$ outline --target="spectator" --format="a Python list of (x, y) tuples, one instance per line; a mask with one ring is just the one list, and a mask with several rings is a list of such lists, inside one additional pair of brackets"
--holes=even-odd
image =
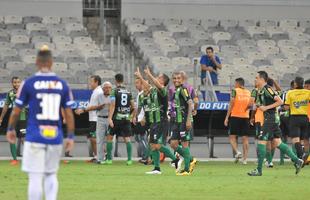
[[(200, 60), (201, 68), (201, 84), (205, 86), (207, 74), (208, 71), (210, 74), (213, 85), (218, 85), (218, 69), (222, 69), (222, 65), (219, 57), (215, 55), (214, 56), (214, 51), (212, 47), (207, 47), (206, 50), (206, 55), (203, 55)], [(203, 98), (205, 101), (205, 91), (202, 91)]]

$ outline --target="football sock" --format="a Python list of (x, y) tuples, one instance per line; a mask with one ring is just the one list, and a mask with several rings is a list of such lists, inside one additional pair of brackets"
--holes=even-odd
[(43, 174), (41, 173), (29, 173), (28, 176), (29, 180), (28, 187), (28, 199), (31, 200), (42, 200), (42, 196), (43, 186), (42, 182), (43, 180)]
[(152, 150), (152, 152), (151, 152), (154, 165), (155, 168), (159, 168), (160, 166), (160, 152), (157, 150)]
[(107, 160), (112, 160), (112, 153), (113, 143), (109, 141), (107, 143)]
[(161, 146), (159, 150), (159, 151), (164, 153), (166, 157), (169, 157), (172, 161), (176, 160), (176, 158), (174, 154), (169, 150), (171, 149), (169, 149), (165, 146)]
[(45, 174), (44, 179), (44, 183), (45, 199), (48, 200), (55, 200), (57, 199), (58, 187), (58, 182), (56, 173), (47, 173), (49, 174)]
[(293, 153), (292, 149), (289, 148), (288, 145), (287, 145), (283, 143), (282, 143), (277, 147), (282, 151), (286, 153), (284, 154), (287, 154), (292, 160), (292, 161), (296, 163), (298, 161), (298, 157)]
[[(285, 151), (284, 153), (281, 149), (280, 152), (280, 163), (284, 163), (285, 153)], [(283, 141), (284, 144), (287, 144), (286, 141)]]
[(185, 165), (184, 170), (188, 172), (189, 170), (190, 164), (191, 154), (190, 156), (190, 151), (189, 147), (185, 147), (187, 148), (183, 148), (184, 154), (183, 158), (184, 156), (184, 163)]
[(271, 153), (268, 149), (266, 152), (266, 159), (268, 163), (270, 163), (272, 159), (271, 154)]
[[(184, 158), (184, 152), (185, 154), (184, 149), (181, 145), (178, 145), (177, 149), (175, 151), (178, 153)], [(190, 154), (190, 161), (194, 160), (193, 159), (193, 158)]]
[(257, 146), (258, 150), (258, 163), (257, 170), (261, 173), (262, 173), (262, 169), (264, 160), (266, 155), (266, 145), (262, 144), (258, 144)]
[(11, 154), (14, 160), (17, 160), (17, 153), (16, 144), (10, 144), (10, 148)]
[(294, 144), (296, 150), (297, 156), (297, 157), (301, 159), (303, 155), (303, 148), (300, 142), (298, 142)]
[(132, 146), (131, 142), (127, 142), (126, 144), (127, 150), (128, 161), (131, 160), (132, 160)]

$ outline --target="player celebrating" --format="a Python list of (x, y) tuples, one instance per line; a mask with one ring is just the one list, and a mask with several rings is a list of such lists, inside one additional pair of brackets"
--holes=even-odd
[[(172, 148), (184, 158), (185, 167), (182, 171), (177, 173), (177, 175), (183, 175), (181, 176), (191, 175), (190, 165), (192, 157), (190, 153), (189, 142), (191, 138), (190, 133), (192, 126), (192, 111), (193, 107), (192, 104), (192, 100), (186, 88), (182, 84), (182, 76), (180, 72), (174, 72), (173, 77), (173, 82), (176, 89), (173, 95), (176, 116), (172, 126), (172, 132), (170, 144)], [(179, 142), (180, 140), (183, 146), (179, 146)]]
[(61, 108), (64, 107), (68, 133), (68, 139), (65, 146), (67, 151), (73, 149), (74, 127), (74, 122), (73, 113), (70, 106), (74, 104), (72, 95), (67, 83), (59, 78), (51, 71), (52, 61), (52, 55), (47, 46), (43, 46), (38, 53), (36, 63), (40, 71), (22, 83), (17, 93), (16, 105), (11, 114), (7, 130), (7, 138), (10, 143), (14, 144), (16, 140), (15, 126), (19, 116), (23, 107), (29, 105), (29, 116), (25, 141), (22, 166), (22, 170), (28, 173), (29, 180), (28, 191), (28, 200), (41, 200), (44, 186), (45, 200), (56, 200), (58, 189), (57, 173), (62, 150), (63, 135), (62, 126)]
[(265, 71), (259, 71), (257, 75), (255, 80), (256, 84), (259, 89), (256, 104), (259, 109), (264, 112), (264, 123), (261, 131), (258, 137), (258, 164), (257, 168), (247, 174), (250, 176), (262, 176), (262, 168), (266, 153), (266, 144), (270, 137), (273, 138), (273, 142), (279, 149), (287, 154), (292, 160), (295, 164), (294, 165), (296, 169), (296, 174), (299, 173), (303, 164), (303, 160), (297, 158), (290, 148), (284, 143), (282, 143), (281, 138), (281, 132), (277, 123), (276, 122), (276, 107), (280, 106), (283, 103), (281, 99), (277, 94), (271, 87), (267, 85), (268, 75)]
[(289, 128), (290, 137), (292, 138), (292, 142), (296, 149), (297, 155), (298, 158), (302, 159), (304, 155), (304, 151), (301, 142), (301, 140), (306, 139), (308, 139), (308, 118), (307, 114), (308, 110), (308, 106), (310, 99), (310, 90), (304, 89), (304, 79), (301, 77), (296, 77), (294, 81), (294, 88), (296, 88), (287, 92), (285, 103), (285, 108), (286, 110), (290, 109)]
[(135, 120), (135, 110), (134, 101), (130, 92), (123, 86), (124, 78), (122, 74), (116, 74), (115, 77), (116, 84), (116, 88), (112, 90), (112, 92), (110, 96), (111, 100), (109, 111), (108, 119), (109, 127), (107, 133), (107, 157), (106, 164), (112, 164), (112, 153), (113, 143), (112, 145), (113, 135), (122, 136), (126, 144), (127, 150), (127, 157), (128, 155), (127, 165), (132, 165), (132, 146), (130, 138), (131, 134), (131, 124), (130, 119)]
[(144, 80), (138, 68), (136, 73), (135, 73), (138, 78), (142, 81), (144, 87), (147, 88), (147, 93), (148, 97), (143, 107), (149, 110), (148, 118), (147, 120), (150, 125), (150, 141), (152, 152), (152, 157), (154, 164), (155, 168), (150, 172), (145, 173), (148, 174), (161, 174), (159, 163), (160, 163), (160, 152), (164, 153), (167, 157), (171, 158), (177, 170), (179, 160), (175, 156), (168, 148), (163, 145), (163, 141), (165, 132), (167, 132), (167, 115), (168, 105), (167, 86), (169, 82), (169, 78), (166, 74), (161, 74), (156, 78), (153, 76), (148, 68), (145, 71), (146, 74), (150, 81), (154, 84), (156, 88), (152, 88), (150, 84)]

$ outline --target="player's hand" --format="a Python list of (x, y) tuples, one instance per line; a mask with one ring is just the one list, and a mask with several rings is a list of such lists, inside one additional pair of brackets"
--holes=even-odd
[(252, 118), (250, 120), (250, 125), (254, 126), (255, 120), (256, 119)]
[(228, 118), (225, 118), (224, 122), (224, 126), (226, 126), (227, 128), (229, 120)]
[(114, 124), (112, 119), (108, 119), (109, 126), (112, 128), (114, 128)]
[(136, 123), (137, 121), (135, 117), (134, 116), (131, 120), (131, 123), (135, 125), (138, 123)]
[(66, 139), (65, 142), (65, 152), (69, 152), (73, 150), (74, 146), (74, 140), (72, 139)]
[(148, 66), (147, 66), (145, 70), (144, 71), (146, 75), (151, 75), (151, 72)]
[(196, 116), (197, 114), (197, 110), (193, 110), (192, 113), (193, 116)]
[(9, 143), (14, 144), (16, 143), (16, 134), (15, 130), (10, 130), (12, 131), (7, 131), (6, 136), (7, 139)]
[(139, 78), (143, 77), (142, 76), (140, 72), (140, 70), (138, 66), (137, 69), (135, 73), (135, 75)]
[(192, 128), (192, 124), (190, 120), (187, 120), (186, 123), (186, 130), (188, 131)]
[(142, 119), (140, 122), (141, 126), (145, 126), (146, 122), (145, 119)]
[(265, 106), (261, 106), (257, 108), (259, 109), (263, 112), (267, 111), (269, 109)]
[(79, 115), (83, 113), (85, 111), (82, 109), (76, 109), (75, 112), (78, 116)]
[(0, 119), (0, 128), (2, 124), (2, 121), (4, 120)]

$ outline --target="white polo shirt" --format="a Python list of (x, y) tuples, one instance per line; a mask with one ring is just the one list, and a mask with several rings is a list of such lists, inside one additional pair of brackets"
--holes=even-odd
[[(102, 86), (100, 86), (96, 87), (93, 91), (89, 102), (89, 106), (95, 106), (100, 105), (99, 96), (102, 95), (103, 95), (103, 91), (101, 87)], [(93, 111), (89, 111), (89, 121), (93, 121), (96, 122), (97, 120), (97, 111), (95, 110)]]

